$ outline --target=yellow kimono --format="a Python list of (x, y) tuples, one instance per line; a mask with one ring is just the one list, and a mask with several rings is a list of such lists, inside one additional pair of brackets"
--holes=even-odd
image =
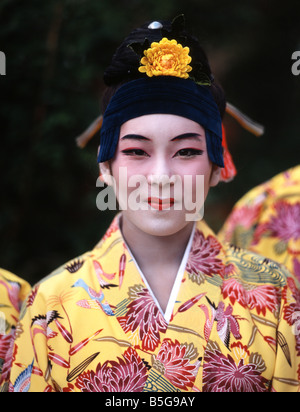
[(116, 217), (100, 244), (91, 251), (66, 264), (41, 282), (33, 289), (21, 315), (18, 335), (15, 344), (10, 390), (17, 392), (35, 391), (94, 392), (199, 392), (235, 392), (298, 391), (300, 374), (300, 337), (294, 325), (293, 312), (300, 307), (300, 294), (294, 278), (277, 264), (257, 255), (221, 244), (204, 222), (199, 222), (192, 233), (183, 267), (176, 279), (166, 313), (162, 312), (124, 240), (119, 227), (119, 217)]
[(271, 180), (259, 186), (251, 191), (238, 202), (226, 222), (219, 235), (220, 238), (239, 247), (245, 248), (277, 261), (286, 266), (300, 281), (300, 166), (299, 166), (277, 176)]
[(20, 309), (23, 302), (30, 291), (30, 285), (25, 281), (5, 270), (0, 268), (0, 391), (5, 391), (8, 389), (8, 385), (13, 352), (13, 345), (16, 334), (16, 326), (18, 321)]

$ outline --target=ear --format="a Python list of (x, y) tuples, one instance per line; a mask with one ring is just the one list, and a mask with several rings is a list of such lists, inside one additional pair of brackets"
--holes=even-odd
[(100, 163), (99, 164), (100, 178), (103, 182), (109, 186), (112, 186), (113, 184), (113, 178), (111, 170), (111, 166), (109, 161), (106, 162)]
[(210, 187), (215, 187), (219, 184), (221, 177), (221, 168), (214, 164), (213, 163), (212, 169), (210, 181)]
[[(109, 186), (112, 185), (112, 177), (111, 166), (109, 161), (106, 162), (100, 163), (99, 164), (99, 179), (103, 182)], [(99, 156), (100, 148), (100, 146), (98, 146), (97, 154), (97, 158)]]

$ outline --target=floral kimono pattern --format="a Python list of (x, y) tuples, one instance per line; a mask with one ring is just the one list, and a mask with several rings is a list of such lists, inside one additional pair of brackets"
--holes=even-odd
[(21, 314), (18, 334), (14, 347), (10, 391), (21, 392), (33, 391), (92, 392), (212, 392), (238, 392), (299, 391), (300, 365), (300, 338), (295, 331), (294, 310), (300, 310), (300, 294), (293, 276), (274, 262), (237, 248), (222, 245), (204, 222), (199, 222), (196, 228), (190, 253), (170, 320), (168, 323), (143, 280), (122, 236), (116, 218), (100, 243), (96, 248), (61, 267), (33, 289)]
[(283, 264), (300, 280), (300, 166), (299, 166), (277, 176), (263, 185), (259, 186), (251, 191), (237, 203), (219, 235), (220, 238), (237, 246), (248, 249)]
[(27, 282), (7, 271), (0, 268), (0, 391), (7, 391), (9, 382), (10, 370), (13, 354), (13, 347), (14, 341), (17, 331), (16, 327), (18, 320), (21, 306), (31, 288)]

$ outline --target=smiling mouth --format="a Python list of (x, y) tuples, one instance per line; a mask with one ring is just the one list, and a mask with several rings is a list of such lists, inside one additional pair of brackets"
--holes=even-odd
[(161, 211), (170, 209), (173, 205), (174, 206), (175, 201), (173, 198), (167, 199), (152, 198), (148, 198), (148, 203), (151, 207), (152, 209)]

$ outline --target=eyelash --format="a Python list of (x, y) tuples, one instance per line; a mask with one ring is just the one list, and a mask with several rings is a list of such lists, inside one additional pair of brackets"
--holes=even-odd
[[(181, 153), (181, 157), (187, 157), (187, 158), (195, 156), (199, 156), (203, 155), (204, 152), (202, 150), (196, 149), (189, 148), (185, 149), (182, 149), (178, 151), (174, 157), (177, 157), (179, 153)], [(186, 154), (183, 154), (184, 153)], [(187, 154), (188, 153), (190, 154)]]
[[(177, 152), (174, 156), (175, 157), (187, 157), (187, 158), (195, 156), (199, 156), (203, 155), (204, 152), (201, 150), (189, 148), (185, 149), (182, 149)], [(133, 156), (140, 157), (144, 156), (146, 157), (150, 157), (144, 150), (140, 149), (127, 149), (122, 151), (123, 154), (127, 156)]]
[(121, 152), (127, 156), (135, 156), (139, 157), (144, 156), (149, 157), (149, 156), (144, 150), (140, 149), (126, 149)]

